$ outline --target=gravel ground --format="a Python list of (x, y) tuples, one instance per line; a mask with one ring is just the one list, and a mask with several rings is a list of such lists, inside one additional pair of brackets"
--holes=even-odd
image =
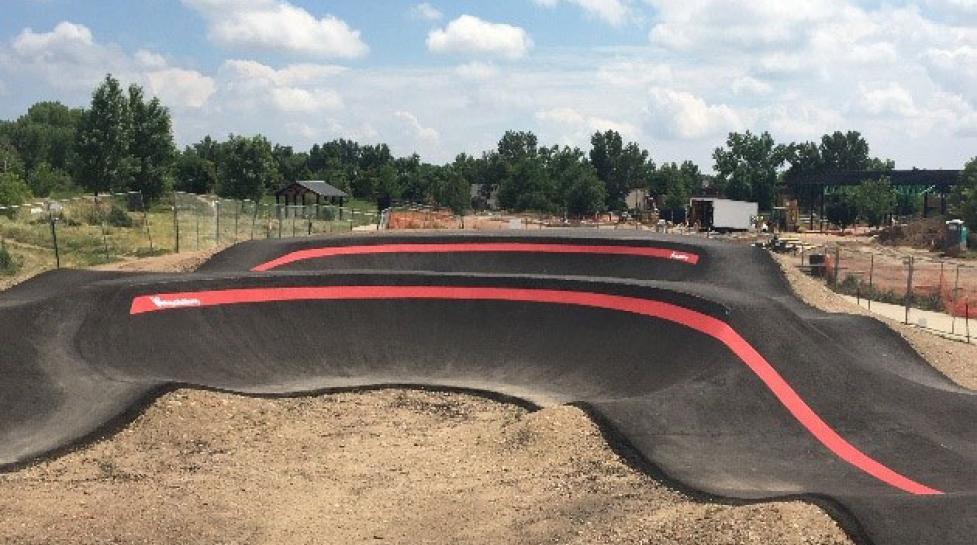
[(565, 406), (532, 411), (460, 393), (384, 390), (289, 399), (264, 399), (186, 390), (164, 395), (127, 428), (108, 440), (0, 478), (0, 542), (26, 544), (113, 543), (405, 543), (728, 544), (849, 544), (847, 537), (823, 511), (802, 503), (774, 503), (749, 506), (724, 506), (693, 501), (631, 468), (608, 447), (599, 430), (580, 409)]

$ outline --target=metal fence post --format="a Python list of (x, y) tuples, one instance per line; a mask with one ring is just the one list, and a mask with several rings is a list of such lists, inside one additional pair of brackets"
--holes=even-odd
[(196, 242), (196, 250), (200, 250), (200, 214), (195, 210), (194, 212), (195, 220)]
[(148, 212), (144, 195), (140, 189), (139, 193), (140, 199), (140, 204), (143, 212), (144, 218), (144, 223), (145, 227), (150, 250), (151, 253), (154, 250), (149, 221)]
[(59, 247), (57, 238), (56, 225), (56, 220), (53, 214), (49, 211), (49, 220), (56, 262), (56, 268), (60, 269), (60, 258)]
[(173, 213), (174, 229), (175, 249), (175, 253), (180, 253), (180, 233), (179, 226), (178, 207), (177, 194), (178, 193), (174, 192), (173, 197)]
[(238, 203), (239, 205), (235, 213), (234, 224), (234, 242), (236, 242), (238, 237), (239, 216), (243, 212), (244, 202), (243, 200)]
[(218, 198), (215, 202), (216, 221), (215, 234), (215, 244), (218, 245), (220, 244), (220, 234), (221, 236), (220, 228), (221, 204), (221, 200)]
[(914, 257), (910, 256), (908, 259), (907, 287), (905, 297), (905, 318), (904, 322), (907, 326), (909, 323), (909, 314), (912, 298), (912, 283), (913, 271)]
[(971, 341), (969, 321), (969, 300), (965, 300), (965, 321), (966, 337), (968, 345)]
[(959, 281), (960, 269), (959, 263), (956, 268), (954, 286), (951, 298), (951, 333), (955, 334), (956, 307), (958, 300)]
[(276, 215), (278, 219), (278, 238), (281, 239), (282, 237), (282, 225), (284, 221), (282, 217), (281, 209), (281, 205), (276, 203)]

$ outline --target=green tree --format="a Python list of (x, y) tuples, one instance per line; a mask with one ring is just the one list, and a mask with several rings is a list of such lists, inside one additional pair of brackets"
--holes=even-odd
[(498, 155), (503, 167), (498, 193), (500, 207), (516, 211), (531, 210), (553, 212), (559, 208), (555, 188), (544, 167), (544, 159), (540, 154), (537, 137), (530, 131), (507, 131), (500, 140), (498, 146)]
[(130, 124), (128, 149), (133, 167), (132, 182), (127, 189), (134, 191), (139, 191), (147, 201), (155, 201), (165, 192), (169, 190), (171, 171), (176, 152), (172, 131), (170, 114), (156, 97), (146, 102), (142, 89), (134, 84), (128, 88), (129, 97), (128, 106)]
[(219, 173), (218, 195), (229, 198), (258, 200), (268, 188), (277, 187), (279, 174), (275, 163), (271, 145), (267, 139), (260, 135), (250, 137), (232, 136), (223, 144), (218, 167)]
[(716, 148), (713, 154), (715, 163), (716, 183), (722, 193), (728, 198), (757, 202), (760, 209), (766, 211), (773, 207), (778, 179), (778, 170), (787, 158), (789, 149), (785, 146), (776, 144), (770, 134), (766, 132), (756, 136), (748, 130), (744, 133), (729, 133), (725, 147)]
[(14, 173), (22, 177), (25, 173), (25, 167), (19, 153), (13, 145), (6, 141), (0, 140), (0, 173)]
[(0, 206), (7, 206), (20, 205), (27, 201), (32, 196), (26, 182), (21, 178), (19, 174), (12, 172), (2, 172), (0, 175)]
[(592, 149), (589, 154), (590, 161), (596, 170), (598, 177), (606, 186), (606, 205), (613, 210), (622, 210), (625, 206), (625, 197), (633, 189), (648, 186), (655, 167), (647, 150), (643, 150), (637, 143), (631, 142), (624, 144), (622, 136), (616, 131), (610, 130), (602, 133), (597, 131), (591, 138)]
[(82, 116), (82, 110), (69, 108), (57, 102), (39, 102), (31, 105), (26, 114), (18, 118), (15, 123), (11, 123), (6, 133), (10, 140), (14, 144), (25, 164), (25, 172), (29, 176), (39, 164), (46, 163), (52, 168), (63, 171), (68, 171), (73, 160), (76, 132)]
[(199, 194), (215, 193), (218, 183), (217, 168), (213, 162), (200, 156), (193, 147), (188, 146), (177, 158), (174, 168), (174, 188), (180, 191)]
[(118, 81), (109, 74), (93, 93), (90, 108), (83, 113), (77, 134), (75, 147), (77, 152), (76, 171), (77, 180), (82, 187), (97, 194), (125, 188), (132, 172), (132, 166), (129, 157), (129, 129), (130, 125), (128, 102)]
[(74, 185), (70, 176), (67, 172), (52, 167), (44, 161), (35, 165), (28, 177), (27, 181), (32, 194), (39, 197), (58, 196), (64, 196), (79, 192), (78, 188)]
[(856, 196), (853, 188), (847, 187), (843, 187), (825, 195), (825, 215), (828, 221), (844, 230), (855, 223), (858, 218), (859, 209), (858, 209)]
[(869, 163), (869, 145), (859, 132), (850, 130), (844, 133), (837, 131), (831, 134), (827, 134), (822, 137), (819, 149), (824, 167), (829, 170), (867, 170)]
[(702, 189), (702, 177), (698, 167), (690, 161), (685, 161), (680, 165), (674, 163), (663, 163), (652, 175), (650, 189), (653, 194), (662, 196), (664, 208), (671, 209), (685, 209), (694, 193)]
[(589, 216), (600, 212), (604, 209), (606, 201), (606, 190), (604, 185), (597, 176), (595, 170), (587, 164), (578, 164), (568, 173), (569, 185), (564, 198), (567, 214), (573, 216)]
[(958, 183), (954, 188), (950, 198), (951, 212), (964, 221), (972, 232), (977, 232), (977, 156), (966, 163), (961, 173)]
[(295, 153), (291, 146), (284, 146), (276, 144), (273, 148), (273, 155), (275, 159), (276, 165), (282, 180), (285, 184), (294, 182), (300, 180), (306, 180), (311, 178), (311, 173), (308, 167), (309, 154), (302, 152)]
[(858, 210), (859, 217), (871, 226), (876, 227), (880, 226), (887, 215), (893, 211), (897, 199), (897, 195), (888, 178), (884, 177), (879, 179), (865, 181), (855, 188), (855, 200)]

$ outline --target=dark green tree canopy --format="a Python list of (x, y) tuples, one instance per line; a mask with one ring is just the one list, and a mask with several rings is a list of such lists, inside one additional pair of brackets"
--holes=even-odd
[(756, 135), (747, 130), (745, 133), (729, 133), (725, 147), (716, 148), (713, 154), (716, 183), (720, 191), (729, 198), (757, 202), (761, 210), (770, 210), (774, 203), (779, 170), (788, 157), (789, 150), (787, 146), (777, 144), (768, 132)]

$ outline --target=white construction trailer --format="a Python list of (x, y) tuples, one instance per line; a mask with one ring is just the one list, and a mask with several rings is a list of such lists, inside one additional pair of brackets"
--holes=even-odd
[(753, 229), (755, 220), (758, 215), (758, 204), (754, 202), (738, 201), (728, 199), (704, 197), (691, 198), (689, 212), (689, 225), (696, 226), (701, 230), (724, 231), (745, 231)]

